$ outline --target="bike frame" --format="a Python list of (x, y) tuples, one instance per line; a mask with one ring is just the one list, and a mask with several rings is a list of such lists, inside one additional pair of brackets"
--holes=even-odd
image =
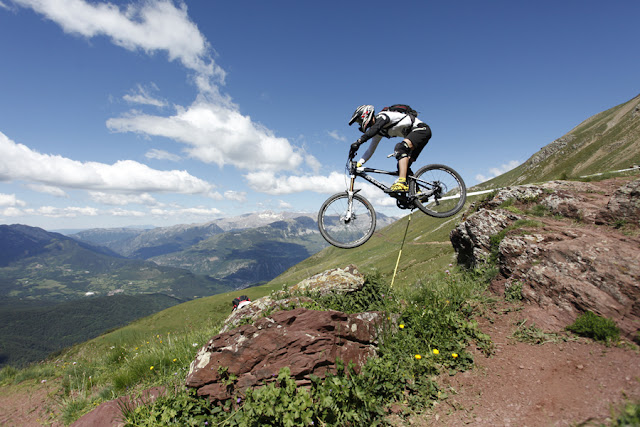
[[(352, 196), (361, 189), (354, 190), (356, 177), (361, 177), (397, 200), (401, 204), (408, 206), (412, 206), (417, 196), (401, 192), (388, 192), (389, 187), (381, 183), (366, 173), (373, 173), (394, 176), (398, 176), (398, 171), (394, 172), (383, 170), (364, 167), (358, 168), (356, 162), (350, 160), (348, 166), (350, 177), (350, 182), (347, 191), (349, 198), (347, 215), (347, 219), (351, 218), (352, 204)], [(418, 180), (422, 185), (429, 188), (433, 188), (428, 181)], [(407, 177), (408, 182), (417, 178), (409, 175)], [(428, 193), (422, 195), (422, 197), (432, 195)]]

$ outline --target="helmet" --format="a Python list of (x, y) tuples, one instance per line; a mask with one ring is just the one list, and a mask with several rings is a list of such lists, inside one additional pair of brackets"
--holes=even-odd
[(360, 125), (360, 131), (364, 132), (368, 126), (375, 114), (375, 110), (373, 105), (360, 105), (354, 112), (348, 124), (351, 125), (355, 122), (358, 122)]

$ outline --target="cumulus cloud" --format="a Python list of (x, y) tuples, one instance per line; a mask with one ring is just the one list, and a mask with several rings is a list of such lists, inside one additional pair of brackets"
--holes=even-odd
[(155, 149), (150, 149), (145, 155), (146, 158), (153, 159), (173, 161), (178, 162), (176, 161), (182, 160), (180, 156), (163, 150)]
[[(13, 0), (15, 4), (32, 9), (61, 26), (66, 32), (90, 38), (105, 35), (115, 44), (133, 51), (141, 50), (150, 54), (164, 50), (171, 61), (178, 60), (188, 69), (194, 72), (194, 80), (199, 92), (196, 102), (188, 107), (178, 107), (175, 115), (167, 117), (142, 114), (138, 111), (132, 111), (125, 115), (107, 121), (108, 128), (116, 132), (133, 132), (150, 136), (162, 136), (187, 144), (186, 152), (193, 158), (220, 166), (229, 165), (244, 169), (275, 170), (295, 170), (305, 159), (305, 155), (295, 148), (284, 138), (275, 136), (271, 130), (241, 114), (229, 97), (220, 93), (219, 85), (224, 84), (225, 72), (211, 60), (211, 47), (195, 23), (189, 19), (186, 3), (179, 1), (175, 4), (172, 0), (148, 0), (124, 6), (106, 2), (90, 2), (86, 0)], [(146, 87), (138, 86), (135, 91), (125, 96), (125, 100), (132, 103), (161, 106), (167, 104), (151, 93), (157, 86)], [(316, 172), (320, 164), (311, 156), (306, 156), (309, 166)], [(146, 154), (155, 158), (163, 157), (166, 152), (152, 151)]]
[[(306, 192), (314, 192), (322, 194), (332, 194), (346, 191), (347, 185), (347, 180), (344, 174), (336, 172), (332, 172), (327, 176), (276, 176), (273, 172), (267, 171), (256, 172), (245, 175), (246, 180), (251, 188), (256, 191), (274, 195), (282, 195)], [(355, 188), (360, 189), (359, 193), (366, 198), (374, 205), (383, 207), (396, 206), (396, 201), (378, 188), (366, 182), (358, 181)]]
[(240, 114), (234, 106), (222, 105), (200, 99), (188, 108), (179, 108), (175, 115), (168, 117), (140, 114), (135, 112), (122, 117), (109, 119), (106, 123), (110, 130), (117, 132), (134, 132), (149, 135), (166, 137), (182, 142), (187, 146), (186, 151), (190, 156), (204, 162), (222, 166), (228, 164), (244, 169), (275, 170), (291, 170), (299, 166), (303, 161), (303, 156), (284, 138), (275, 136), (272, 131), (261, 125), (253, 122), (250, 117)]
[(111, 39), (113, 43), (131, 51), (142, 50), (150, 54), (159, 51), (166, 51), (170, 61), (178, 60), (187, 68), (196, 73), (195, 81), (202, 92), (208, 92), (211, 88), (211, 79), (215, 78), (219, 81), (224, 81), (225, 72), (213, 62), (209, 55), (210, 46), (195, 24), (188, 17), (186, 3), (180, 2), (176, 5), (170, 0), (149, 0), (120, 6), (112, 3), (99, 3), (80, 0), (12, 0), (15, 4), (32, 9), (61, 26), (65, 32), (90, 38), (98, 36), (105, 36)]
[(23, 201), (16, 198), (15, 194), (6, 194), (0, 193), (0, 207), (5, 207), (26, 206), (26, 202)]
[(21, 216), (23, 215), (23, 211), (21, 209), (14, 207), (9, 207), (4, 209), (0, 209), (0, 216), (7, 217), (16, 217)]
[(249, 185), (254, 190), (265, 193), (275, 195), (282, 195), (310, 191), (320, 193), (333, 193), (346, 190), (345, 175), (334, 171), (328, 176), (276, 176), (273, 172), (267, 171), (262, 172), (253, 172), (245, 175)]
[(513, 169), (522, 163), (516, 160), (512, 160), (498, 167), (494, 167), (489, 169), (490, 175), (478, 174), (475, 177), (476, 180), (481, 183), (491, 179), (509, 171)]
[(99, 210), (93, 207), (62, 207), (64, 208), (49, 206), (43, 206), (36, 209), (24, 209), (22, 213), (28, 215), (33, 215), (57, 218), (74, 218), (80, 216), (98, 216)]
[(246, 196), (246, 192), (240, 192), (231, 190), (224, 192), (224, 198), (228, 200), (238, 201), (239, 202), (243, 202), (247, 200)]
[(63, 190), (55, 186), (38, 184), (29, 183), (31, 184), (27, 184), (27, 188), (37, 192), (48, 194), (52, 195), (56, 197), (62, 197), (66, 198), (70, 196)]
[(129, 160), (119, 161), (111, 165), (97, 162), (80, 162), (57, 155), (42, 154), (23, 145), (13, 142), (0, 131), (0, 181), (22, 180), (27, 182), (51, 186), (101, 191), (117, 191), (125, 193), (143, 192), (154, 192), (192, 194), (207, 194), (212, 190), (212, 185), (183, 171), (176, 170), (164, 171), (153, 169), (143, 164)]

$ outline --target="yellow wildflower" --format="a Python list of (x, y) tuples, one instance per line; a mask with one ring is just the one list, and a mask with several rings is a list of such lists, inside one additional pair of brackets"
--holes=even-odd
[(399, 327), (401, 329), (403, 329), (405, 327), (404, 324), (400, 324)]
[(421, 359), (421, 355), (420, 354), (416, 354), (414, 357), (415, 357), (415, 359), (419, 360)]
[(458, 354), (456, 353), (452, 353), (452, 356), (454, 359), (458, 357)]
[(439, 350), (437, 349), (433, 349), (433, 353), (434, 355), (438, 355), (439, 354)]
[(173, 362), (176, 362), (178, 360), (175, 358), (174, 357)]
[(154, 366), (150, 366), (150, 370), (153, 370), (154, 368)]

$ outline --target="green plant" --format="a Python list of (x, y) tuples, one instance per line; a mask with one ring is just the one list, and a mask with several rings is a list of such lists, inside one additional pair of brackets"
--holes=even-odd
[[(370, 358), (358, 372), (353, 365), (346, 366), (337, 360), (335, 372), (330, 372), (323, 378), (311, 376), (311, 385), (308, 389), (296, 387), (296, 379), (291, 377), (288, 367), (281, 370), (277, 378), (254, 390), (234, 390), (235, 396), (223, 405), (215, 406), (197, 398), (193, 392), (182, 392), (159, 399), (154, 404), (127, 411), (127, 420), (132, 425), (203, 425), (205, 421), (210, 425), (221, 424), (232, 426), (257, 425), (338, 425), (345, 426), (376, 425), (381, 422), (388, 406), (395, 402), (417, 411), (427, 407), (443, 395), (432, 378), (442, 370), (453, 372), (466, 370), (473, 364), (472, 356), (465, 350), (469, 341), (474, 341), (487, 352), (491, 352), (491, 340), (480, 331), (476, 322), (472, 320), (475, 304), (469, 302), (479, 297), (486, 284), (477, 280), (476, 274), (456, 271), (452, 268), (417, 283), (412, 287), (393, 289), (378, 275), (368, 275), (363, 290), (339, 296), (322, 296), (309, 294), (321, 309), (335, 308), (344, 311), (378, 310), (387, 313), (387, 323), (381, 326), (380, 344), (377, 357)], [(226, 368), (220, 367), (224, 384), (233, 389), (237, 378), (227, 374)]]
[(590, 311), (586, 311), (585, 313), (578, 317), (574, 323), (566, 327), (566, 329), (577, 334), (578, 335), (594, 339), (595, 340), (607, 343), (617, 342), (619, 339), (620, 331), (619, 329), (613, 320), (597, 315)]
[(611, 426), (619, 427), (636, 426), (640, 425), (640, 403), (627, 403), (617, 415), (613, 415), (614, 420), (612, 421)]
[(516, 301), (520, 301), (523, 299), (522, 292), (522, 283), (518, 281), (509, 283), (505, 288), (505, 300), (513, 302)]
[(562, 339), (558, 334), (552, 333), (547, 333), (538, 328), (534, 324), (530, 326), (526, 325), (527, 320), (523, 320), (517, 324), (517, 326), (512, 335), (515, 340), (532, 344), (536, 344), (540, 345), (551, 342), (556, 342)]

